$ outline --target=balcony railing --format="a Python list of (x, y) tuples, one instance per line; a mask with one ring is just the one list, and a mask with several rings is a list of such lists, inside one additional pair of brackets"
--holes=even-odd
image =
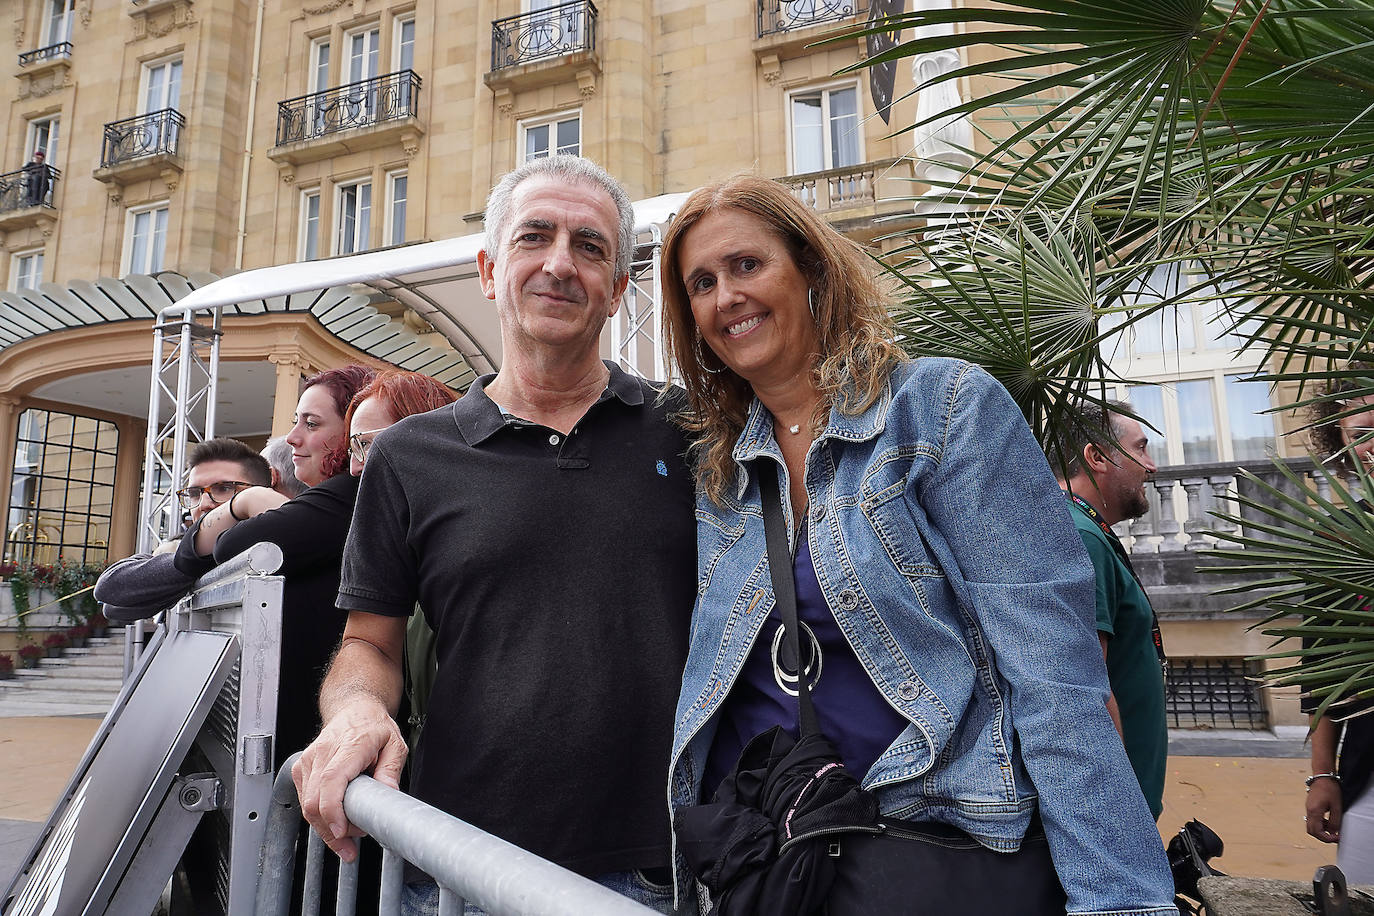
[[(1120, 523), (1116, 529), (1133, 553), (1164, 553), (1205, 549), (1216, 545), (1216, 539), (1207, 533), (1214, 530), (1235, 531), (1235, 525), (1216, 518), (1211, 513), (1219, 510), (1248, 519), (1256, 512), (1238, 504), (1233, 497), (1239, 494), (1268, 505), (1273, 497), (1236, 473), (1237, 468), (1244, 468), (1266, 483), (1292, 496), (1301, 497), (1271, 461), (1227, 462), (1161, 467), (1145, 487), (1151, 506), (1147, 514), (1133, 521)], [(1295, 458), (1283, 462), (1292, 470), (1313, 479), (1319, 496), (1330, 499), (1330, 481), (1315, 472), (1310, 458)], [(1267, 536), (1262, 530), (1247, 528), (1245, 533), (1263, 538)], [(1274, 524), (1269, 516), (1258, 516), (1254, 521)]]
[(564, 55), (576, 51), (595, 51), (597, 9), (590, 0), (574, 0), (550, 8), (492, 21), (492, 71)]
[(326, 90), (279, 103), (276, 146), (316, 138), (340, 131), (417, 116), (421, 79), (413, 70), (404, 70)]
[(60, 178), (60, 171), (56, 168), (43, 166), (36, 168), (30, 167), (0, 174), (0, 214), (39, 206), (52, 207), (57, 182)]
[(70, 58), (73, 46), (71, 42), (65, 41), (26, 52), (18, 55), (19, 67), (25, 67), (46, 60)]
[(175, 109), (168, 108), (127, 119), (105, 124), (101, 168), (107, 168), (140, 158), (156, 155), (179, 155), (179, 136), (185, 125), (185, 117)]
[(801, 29), (816, 25), (841, 21), (860, 14), (866, 14), (868, 7), (867, 0), (757, 0), (758, 30), (759, 37)]
[[(891, 159), (864, 163), (848, 167), (785, 176), (777, 179), (789, 188), (798, 200), (820, 212), (873, 204), (878, 200), (877, 183), (900, 160)], [(909, 177), (909, 170), (903, 170), (901, 177)]]

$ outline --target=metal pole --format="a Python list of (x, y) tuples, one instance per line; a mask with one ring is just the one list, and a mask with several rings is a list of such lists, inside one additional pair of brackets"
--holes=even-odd
[(455, 899), (461, 897), (495, 916), (570, 916), (574, 914), (596, 914), (600, 916), (645, 916), (653, 911), (594, 882), (362, 775), (350, 782), (345, 794), (345, 809), (349, 820), (428, 874)]

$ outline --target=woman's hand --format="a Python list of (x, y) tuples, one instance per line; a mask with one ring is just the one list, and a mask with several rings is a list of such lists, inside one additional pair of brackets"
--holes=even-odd
[(1338, 843), (1340, 836), (1340, 826), (1342, 818), (1342, 807), (1340, 785), (1335, 779), (1323, 778), (1313, 782), (1306, 795), (1306, 829), (1308, 834), (1325, 843)]
[(236, 524), (284, 504), (288, 499), (269, 487), (255, 486), (240, 491), (228, 500), (213, 509), (204, 516), (195, 539), (195, 551), (201, 557), (212, 555), (217, 539)]

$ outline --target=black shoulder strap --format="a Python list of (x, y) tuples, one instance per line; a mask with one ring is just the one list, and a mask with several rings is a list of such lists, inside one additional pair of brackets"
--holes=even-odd
[(797, 674), (797, 682), (801, 735), (819, 734), (819, 728), (801, 654), (800, 628), (797, 615), (794, 574), (787, 537), (777, 474), (769, 462), (759, 462), (756, 466), (758, 470), (768, 558), (775, 599), (784, 625), (785, 638), (783, 644), (784, 659), (792, 663)]

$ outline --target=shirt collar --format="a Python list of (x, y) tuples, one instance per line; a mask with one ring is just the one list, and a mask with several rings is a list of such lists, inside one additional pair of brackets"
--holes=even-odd
[[(455, 421), (466, 442), (476, 446), (510, 423), (520, 421), (503, 413), (501, 409), (485, 392), (485, 388), (495, 377), (496, 373), (489, 373), (475, 380), (464, 395), (453, 406)], [(599, 404), (613, 396), (629, 406), (638, 406), (644, 403), (644, 392), (637, 380), (609, 361), (604, 361), (610, 372), (607, 387), (595, 403)]]

